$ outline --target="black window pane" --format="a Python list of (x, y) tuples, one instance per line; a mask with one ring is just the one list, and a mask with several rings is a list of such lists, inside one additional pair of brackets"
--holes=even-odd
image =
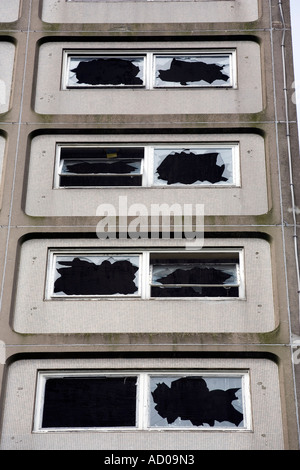
[(206, 181), (212, 184), (223, 182), (227, 182), (228, 178), (223, 176), (225, 169), (225, 164), (221, 165), (217, 163), (219, 156), (217, 152), (199, 154), (188, 151), (177, 152), (171, 152), (158, 166), (156, 170), (159, 180), (164, 181), (169, 185), (178, 183), (187, 184), (193, 184), (198, 181), (202, 182)]
[(93, 147), (75, 146), (73, 147), (62, 147), (60, 151), (61, 165), (59, 180), (59, 187), (77, 187), (81, 186), (86, 187), (111, 186), (142, 186), (142, 180), (141, 167), (144, 156), (144, 147)]
[(60, 187), (76, 187), (81, 186), (85, 187), (106, 186), (142, 186), (142, 176), (140, 175), (135, 176), (131, 175), (127, 176), (115, 176), (95, 175), (89, 175), (87, 176), (61, 176), (60, 181)]
[(51, 378), (46, 381), (44, 405), (42, 425), (43, 428), (60, 427), (118, 427), (122, 426), (129, 427), (134, 427), (136, 424), (136, 377), (68, 377), (66, 378)]
[(198, 56), (194, 55), (184, 56), (156, 56), (156, 81), (155, 86), (163, 86), (167, 83), (167, 86), (222, 86), (226, 85), (230, 86), (230, 54), (226, 55), (208, 55)]
[[(109, 256), (105, 258), (90, 257), (89, 259), (82, 257), (69, 257), (57, 257), (57, 265), (56, 269), (59, 276), (54, 283), (54, 293), (69, 295), (125, 295), (136, 294), (138, 291), (137, 279), (136, 275), (139, 269), (136, 265), (138, 258), (133, 256), (128, 259), (121, 256)], [(95, 262), (91, 261), (95, 258)]]
[(244, 427), (244, 420), (241, 389), (242, 389), (241, 377), (215, 377), (207, 378), (190, 376), (190, 377), (173, 378), (157, 377), (151, 379), (151, 393), (153, 402), (151, 412), (151, 426), (193, 426), (234, 427)]
[(111, 57), (70, 57), (70, 74), (68, 84), (68, 86), (85, 86), (143, 86), (144, 82), (143, 77), (144, 61), (144, 57), (120, 57), (115, 56)]
[(239, 297), (239, 292), (236, 263), (231, 263), (227, 260), (222, 261), (221, 259), (214, 263), (204, 262), (199, 263), (199, 259), (192, 260), (174, 259), (164, 260), (163, 264), (162, 260), (156, 259), (151, 260), (152, 264), (151, 297)]
[(100, 174), (109, 175), (122, 175), (140, 173), (140, 161), (126, 159), (110, 158), (112, 159), (82, 160), (64, 160), (64, 172), (65, 174), (92, 175)]
[(153, 282), (160, 284), (179, 284), (186, 285), (184, 284), (215, 285), (221, 285), (236, 284), (236, 265), (206, 264), (202, 263), (197, 265), (193, 264), (180, 264), (176, 265), (159, 265), (153, 266)]
[(108, 159), (117, 157), (118, 158), (143, 158), (144, 154), (144, 147), (116, 147), (78, 146), (73, 146), (71, 147), (61, 147), (60, 155), (62, 159), (75, 158), (83, 159), (100, 158), (106, 158)]

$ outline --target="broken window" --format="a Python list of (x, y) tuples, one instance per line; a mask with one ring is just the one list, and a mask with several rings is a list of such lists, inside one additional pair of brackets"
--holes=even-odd
[(124, 55), (120, 56), (116, 55), (106, 55), (100, 56), (96, 55), (86, 56), (77, 56), (73, 55), (69, 57), (68, 70), (68, 76), (67, 87), (104, 87), (108, 86), (127, 87), (133, 87), (144, 86), (145, 82), (144, 74), (145, 70), (144, 62), (145, 58), (141, 56), (132, 57)]
[(234, 171), (235, 158), (233, 154), (234, 150), (233, 146), (229, 147), (209, 147), (207, 148), (203, 147), (172, 148), (154, 148), (154, 166), (153, 185), (207, 185), (211, 184), (216, 185), (233, 185), (236, 181), (236, 171)]
[(122, 428), (141, 429), (208, 429), (241, 430), (250, 429), (249, 408), (249, 380), (248, 373), (244, 371), (229, 372), (189, 371), (123, 372), (77, 371), (40, 371), (38, 375), (34, 427), (35, 431), (102, 429)]
[(60, 157), (58, 173), (58, 187), (88, 187), (111, 186), (142, 186), (144, 148), (138, 147), (123, 147), (77, 146), (60, 146)]
[(213, 50), (174, 52), (127, 51), (110, 52), (91, 50), (64, 51), (64, 67), (65, 73), (63, 81), (63, 88), (100, 88), (115, 87), (156, 89), (162, 87), (177, 87), (181, 88), (194, 87), (236, 87), (236, 79), (235, 50), (219, 49), (221, 50)]
[(56, 188), (97, 187), (163, 186), (202, 186), (206, 185), (223, 186), (239, 186), (239, 151), (238, 144), (197, 145), (176, 146), (172, 145), (164, 146), (147, 145), (141, 146), (127, 146), (123, 145), (109, 146), (75, 144), (69, 145), (57, 144), (57, 162), (54, 183)]
[(244, 427), (243, 419), (244, 419), (242, 392), (242, 376), (233, 377), (189, 376), (182, 377), (178, 376), (162, 376), (160, 377), (151, 377), (151, 396), (150, 427), (198, 427), (202, 426), (231, 428), (238, 427)]
[(106, 427), (135, 427), (136, 423), (136, 386), (137, 378), (128, 376), (124, 377), (114, 377), (96, 376), (92, 377), (76, 376), (78, 377), (48, 378), (45, 385), (45, 392), (42, 424), (42, 428), (83, 428)]
[(51, 296), (55, 297), (76, 296), (91, 297), (106, 296), (140, 296), (139, 269), (139, 255), (113, 254), (105, 254), (79, 253), (77, 254), (55, 254), (52, 259), (53, 281)]
[(155, 87), (183, 87), (232, 86), (230, 56), (229, 54), (193, 54), (189, 55), (155, 55)]
[(225, 253), (210, 254), (204, 253), (193, 258), (187, 258), (182, 252), (178, 257), (174, 254), (171, 255), (165, 254), (152, 254), (150, 258), (150, 269), (151, 297), (239, 297), (239, 257), (238, 253), (232, 253), (230, 257)]
[(191, 298), (244, 298), (244, 290), (241, 249), (215, 251), (203, 249), (198, 252), (189, 253), (181, 251), (158, 251), (146, 250), (140, 253), (105, 252), (101, 253), (90, 250), (80, 251), (75, 249), (71, 250), (49, 251), (49, 259), (48, 280), (46, 284), (46, 298), (101, 297), (137, 297), (145, 299), (153, 297), (161, 298), (165, 297), (174, 298), (178, 297)]

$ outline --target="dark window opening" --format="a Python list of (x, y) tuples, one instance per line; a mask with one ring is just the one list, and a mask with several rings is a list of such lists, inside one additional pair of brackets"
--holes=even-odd
[(84, 86), (144, 86), (144, 57), (119, 57), (115, 56), (111, 57), (80, 57), (70, 56), (70, 74), (68, 84), (69, 87), (81, 85)]
[[(226, 385), (230, 379), (209, 379), (197, 376), (191, 376), (174, 379), (162, 377), (158, 378), (152, 378), (153, 387), (154, 389), (151, 393), (154, 404), (154, 410), (152, 411), (151, 420), (152, 426), (157, 426), (170, 425), (176, 421), (178, 426), (186, 423), (190, 423), (194, 426), (204, 426), (202, 425), (216, 426), (217, 422), (222, 423), (223, 426), (238, 426), (243, 424), (243, 416), (241, 400), (237, 395), (237, 392), (241, 391), (241, 383), (240, 379), (233, 379), (235, 383), (239, 383), (239, 387), (235, 388), (227, 388)], [(213, 381), (211, 385), (209, 381)]]
[(142, 186), (142, 179), (144, 152), (144, 148), (140, 147), (119, 147), (115, 148), (105, 147), (61, 147), (60, 154), (59, 187), (78, 187), (82, 186), (87, 187), (110, 186)]
[(205, 57), (204, 55), (201, 56), (156, 56), (156, 86), (222, 86), (226, 85), (230, 86), (229, 56), (222, 56), (214, 55)]
[(151, 258), (151, 297), (239, 297), (238, 260), (222, 259), (213, 260), (205, 259), (192, 259), (177, 258), (166, 259), (160, 258), (156, 259), (153, 254)]
[(57, 256), (55, 269), (58, 276), (54, 283), (54, 294), (60, 295), (95, 296), (131, 295), (137, 294), (139, 290), (137, 274), (139, 270), (138, 263), (138, 256), (112, 256), (93, 257), (91, 256)]
[(247, 373), (224, 371), (164, 371), (158, 372), (152, 371), (110, 372), (90, 370), (53, 371), (39, 373), (34, 429), (51, 431), (95, 429), (131, 428), (131, 430), (161, 429), (193, 429), (210, 428), (232, 430), (249, 429), (249, 385)]
[(136, 389), (137, 377), (65, 377), (63, 378), (48, 378), (46, 382), (45, 391), (42, 424), (43, 428), (56, 428), (107, 427), (136, 427)]
[(159, 180), (163, 180), (169, 185), (178, 183), (183, 184), (192, 184), (198, 181), (203, 182), (207, 182), (213, 184), (223, 182), (227, 182), (228, 178), (224, 176), (225, 168), (225, 164), (218, 165), (217, 160), (220, 153), (214, 152), (201, 154), (192, 152), (191, 150), (183, 150), (180, 152), (175, 152), (173, 151), (166, 156), (156, 169), (156, 171)]

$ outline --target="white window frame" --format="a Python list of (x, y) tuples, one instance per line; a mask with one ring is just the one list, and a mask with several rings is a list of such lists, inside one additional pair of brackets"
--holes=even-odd
[[(179, 369), (171, 370), (160, 370), (156, 369), (144, 371), (127, 369), (123, 371), (109, 370), (87, 370), (83, 371), (69, 370), (40, 370), (37, 374), (36, 397), (35, 403), (33, 425), (33, 432), (37, 433), (98, 431), (113, 432), (119, 431), (126, 432), (134, 432), (143, 430), (148, 432), (179, 431), (216, 432), (216, 431), (229, 432), (248, 432), (252, 430), (250, 381), (249, 370), (241, 369), (231, 370), (217, 369), (212, 371), (207, 369), (195, 369), (183, 370)], [(137, 377), (136, 401), (136, 426), (121, 427), (60, 427), (43, 428), (42, 423), (45, 394), (45, 386), (47, 379), (54, 378), (81, 377), (125, 377), (128, 376), (133, 376)], [(219, 378), (241, 377), (243, 413), (243, 427), (229, 426), (198, 426), (194, 425), (176, 426), (151, 426), (150, 421), (150, 379), (155, 376), (160, 377), (176, 377), (180, 378), (192, 376), (207, 377), (221, 377)]]
[[(95, 52), (85, 53), (79, 51), (78, 53), (70, 53), (64, 54), (63, 67), (64, 73), (63, 82), (63, 89), (69, 90), (72, 89), (85, 88), (83, 89), (108, 88), (147, 88), (147, 55), (142, 52), (136, 52), (132, 53), (128, 52), (118, 53), (111, 52), (109, 53), (105, 52), (100, 54)], [(143, 59), (143, 63), (142, 84), (130, 85), (123, 84), (119, 85), (110, 85), (112, 84), (104, 85), (80, 84), (77, 85), (75, 84), (69, 85), (69, 74), (71, 70), (71, 66), (70, 63), (72, 58), (85, 59), (91, 59), (104, 58), (102, 57), (110, 58), (139, 59)]]
[[(48, 250), (48, 267), (46, 287), (45, 298), (48, 299), (58, 299), (103, 298), (132, 298), (141, 298), (143, 289), (142, 282), (142, 274), (143, 257), (141, 252), (134, 252), (110, 251), (110, 252), (91, 249), (75, 249), (73, 250), (60, 250), (58, 251)], [(54, 293), (54, 287), (56, 267), (56, 261), (59, 256), (89, 257), (98, 256), (107, 256), (108, 258), (116, 256), (123, 256), (127, 257), (133, 256), (139, 259), (139, 269), (137, 274), (138, 284), (137, 282), (138, 289), (138, 293), (125, 295), (126, 294), (104, 295), (63, 295)]]
[[(113, 144), (85, 143), (62, 143), (56, 142), (54, 173), (53, 184), (53, 189), (69, 189), (78, 188), (83, 189), (100, 188), (109, 188), (124, 187), (128, 188), (133, 187), (142, 187), (147, 185), (146, 178), (148, 171), (145, 171), (145, 165), (148, 158), (146, 155), (146, 148), (144, 144), (135, 144), (131, 145), (117, 144), (119, 143)], [(142, 186), (122, 186), (118, 185), (104, 186), (84, 186), (80, 185), (72, 186), (64, 186), (60, 185), (61, 170), (63, 163), (64, 159), (61, 158), (61, 149), (64, 148), (110, 148), (115, 149), (116, 147), (121, 148), (144, 148), (144, 158), (141, 159), (141, 168)], [(122, 174), (117, 174), (116, 172), (115, 176), (118, 177), (122, 176)], [(80, 176), (80, 173), (74, 176)]]
[[(130, 144), (120, 144), (116, 143), (112, 144), (92, 143), (65, 143), (56, 142), (53, 187), (55, 189), (66, 189), (68, 190), (76, 188), (89, 189), (101, 187), (102, 188), (116, 188), (123, 187), (128, 188), (132, 187), (139, 188), (143, 187), (166, 188), (170, 189), (179, 188), (191, 189), (208, 188), (228, 188), (241, 186), (240, 153), (240, 147), (239, 142), (202, 142), (198, 144), (185, 142), (173, 144), (172, 143)], [(122, 186), (118, 185), (104, 186), (61, 186), (60, 182), (61, 166), (62, 168), (61, 149), (64, 148), (116, 148), (144, 148), (144, 157), (141, 164), (142, 178), (142, 186)], [(188, 184), (179, 183), (167, 185), (167, 183), (155, 184), (154, 179), (154, 152), (157, 150), (165, 150), (176, 151), (181, 149), (212, 151), (215, 149), (230, 149), (232, 153), (232, 183), (221, 182), (217, 183), (196, 183)]]
[[(132, 50), (112, 50), (86, 49), (63, 49), (62, 74), (61, 86), (62, 90), (87, 89), (102, 89), (133, 88), (157, 90), (162, 89), (197, 89), (218, 88), (222, 89), (230, 88), (237, 89), (237, 52), (235, 48), (216, 48), (206, 49), (160, 50), (154, 51)], [(159, 86), (155, 86), (155, 57), (164, 55), (167, 57), (197, 56), (201, 57), (210, 56), (228, 56), (229, 60), (229, 67), (230, 75), (229, 80), (225, 84), (211, 85), (207, 84), (201, 85), (170, 85), (166, 84)], [(113, 57), (118, 58), (126, 57), (137, 58), (144, 57), (144, 68), (143, 72), (144, 78), (144, 85), (101, 85), (77, 84), (69, 85), (70, 61), (72, 57), (77, 57), (78, 59), (91, 58)]]
[[(122, 250), (113, 250), (94, 248), (58, 249), (50, 248), (48, 251), (48, 257), (45, 288), (45, 300), (77, 300), (89, 298), (94, 299), (100, 298), (130, 300), (145, 300), (158, 299), (162, 301), (178, 300), (180, 299), (187, 300), (206, 301), (213, 300), (226, 301), (245, 300), (244, 252), (243, 248), (204, 248), (198, 252), (189, 252), (182, 250), (168, 250), (146, 249), (140, 250), (136, 249)], [(150, 256), (161, 253), (175, 257), (178, 255), (184, 257), (190, 256), (192, 258), (198, 255), (201, 261), (201, 254), (221, 256), (223, 254), (235, 255), (238, 259), (237, 266), (237, 274), (239, 295), (235, 297), (215, 297), (211, 296), (207, 297), (155, 297), (151, 297), (151, 275)], [(101, 295), (63, 295), (54, 293), (54, 287), (57, 256), (68, 256), (73, 257), (80, 256), (87, 257), (92, 256), (106, 256), (110, 257), (119, 255), (130, 256), (139, 256), (138, 286), (139, 290), (139, 294)]]

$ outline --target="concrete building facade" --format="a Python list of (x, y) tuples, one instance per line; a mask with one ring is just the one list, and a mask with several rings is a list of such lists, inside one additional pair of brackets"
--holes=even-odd
[(1, 450), (77, 449), (154, 450), (299, 450), (300, 348), (300, 289), (298, 228), (300, 188), (296, 181), (300, 166), (294, 94), (289, 0), (265, 0), (0, 0), (0, 170), (1, 174), (0, 247), (1, 310), (0, 317)]

